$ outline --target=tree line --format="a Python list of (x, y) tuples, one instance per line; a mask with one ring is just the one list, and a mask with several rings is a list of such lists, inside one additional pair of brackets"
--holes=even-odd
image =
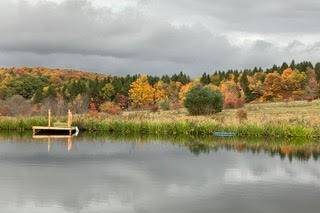
[[(312, 100), (319, 97), (320, 63), (313, 64), (307, 61), (299, 63), (293, 61), (289, 64), (284, 62), (281, 66), (275, 65), (266, 69), (258, 68), (239, 70), (217, 71), (210, 73), (203, 73), (202, 77), (192, 78), (181, 71), (177, 74), (160, 76), (142, 75), (115, 76), (74, 70), (58, 69), (53, 69), (41, 67), (29, 68), (25, 67), (19, 68), (0, 68), (0, 115), (14, 115), (20, 112), (24, 114), (44, 113), (49, 107), (58, 114), (64, 113), (68, 108), (77, 113), (84, 113), (88, 111), (102, 111), (112, 113), (117, 113), (123, 110), (132, 109), (145, 109), (156, 110), (176, 109), (182, 107), (187, 94), (192, 88), (199, 86), (207, 88), (213, 91), (220, 91), (224, 99), (224, 108), (234, 108), (241, 107), (244, 103), (269, 101)], [(19, 103), (18, 107), (15, 103)]]

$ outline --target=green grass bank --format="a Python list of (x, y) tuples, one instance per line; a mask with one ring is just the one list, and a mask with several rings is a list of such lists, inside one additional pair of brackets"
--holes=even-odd
[[(153, 112), (147, 111), (127, 111), (123, 112), (119, 115), (98, 114), (90, 115), (75, 115), (73, 125), (77, 126), (83, 131), (106, 133), (114, 133), (120, 135), (142, 135), (165, 136), (211, 136), (213, 132), (220, 131), (235, 132), (238, 137), (248, 138), (249, 137), (297, 138), (299, 137), (308, 139), (315, 138), (320, 138), (320, 99), (312, 102), (301, 101), (289, 102), (251, 104), (247, 104), (242, 108), (247, 114), (246, 120), (239, 120), (237, 116), (237, 109), (227, 109), (219, 113), (207, 116), (190, 116), (185, 109), (166, 111)], [(12, 130), (19, 131), (30, 130), (32, 126), (39, 125), (47, 125), (47, 121), (46, 117), (0, 117), (0, 130)], [(54, 117), (55, 121), (65, 122), (67, 117)]]
[[(320, 129), (316, 127), (310, 127), (296, 124), (282, 123), (254, 124), (247, 123), (231, 124), (222, 124), (217, 122), (207, 121), (183, 120), (174, 120), (170, 121), (166, 120), (129, 120), (113, 118), (98, 118), (86, 116), (76, 116), (73, 125), (78, 126), (80, 130), (93, 132), (96, 131), (108, 133), (113, 133), (123, 135), (132, 135), (177, 136), (207, 136), (211, 135), (216, 131), (220, 131), (235, 132), (238, 137), (263, 137), (286, 138), (302, 137), (307, 138), (316, 138), (320, 137)], [(47, 119), (40, 117), (0, 117), (0, 130), (11, 131), (20, 131), (31, 130), (32, 126), (47, 125)]]

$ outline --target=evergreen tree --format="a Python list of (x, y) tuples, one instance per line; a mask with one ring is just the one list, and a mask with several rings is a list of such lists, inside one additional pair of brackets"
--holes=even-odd
[(174, 74), (171, 78), (171, 80), (176, 82), (180, 82), (185, 85), (186, 84), (190, 82), (191, 81), (189, 76), (185, 74), (181, 71), (178, 75)]
[(295, 65), (295, 68), (302, 72), (307, 72), (308, 68), (313, 69), (313, 64), (309, 61), (304, 61)]
[(149, 76), (148, 74), (147, 78), (148, 76), (148, 80), (149, 84), (153, 86), (154, 85), (160, 80), (160, 78), (156, 76)]
[(295, 68), (295, 60), (292, 60), (290, 66), (290, 67), (293, 71)]
[(200, 77), (200, 82), (204, 85), (210, 84), (211, 82), (210, 75), (205, 73), (204, 72), (201, 78)]
[(273, 65), (272, 69), (273, 71), (277, 71), (278, 72), (279, 71), (279, 67), (277, 65)]
[(315, 64), (315, 70), (314, 68), (316, 75), (317, 82), (318, 81), (320, 81), (320, 62), (319, 62)]
[(42, 90), (40, 89), (36, 91), (32, 99), (33, 102), (36, 103), (40, 103), (43, 99), (44, 98), (43, 95)]
[(288, 64), (285, 62), (284, 61), (280, 68), (280, 72), (282, 75), (282, 72), (288, 68), (289, 68)]
[(161, 81), (167, 84), (169, 84), (171, 80), (169, 76), (167, 75), (165, 75), (161, 77)]
[(255, 66), (252, 72), (254, 72), (251, 74), (256, 74), (254, 73), (258, 72), (258, 68), (256, 67)]
[(250, 102), (250, 101), (254, 100), (254, 96), (252, 91), (250, 90), (249, 86), (249, 82), (247, 77), (247, 73), (245, 72), (243, 72), (240, 78), (240, 84), (243, 91), (245, 95), (245, 98), (246, 102)]
[(48, 88), (47, 93), (47, 97), (53, 98), (57, 96), (55, 95), (57, 95), (55, 90), (52, 85), (49, 85)]

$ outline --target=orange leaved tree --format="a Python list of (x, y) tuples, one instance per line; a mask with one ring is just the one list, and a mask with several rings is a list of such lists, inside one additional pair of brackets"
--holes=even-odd
[(131, 101), (133, 107), (138, 108), (146, 108), (148, 107), (154, 103), (154, 95), (155, 89), (148, 83), (148, 79), (146, 75), (142, 75), (135, 81), (131, 84), (129, 92), (129, 97)]

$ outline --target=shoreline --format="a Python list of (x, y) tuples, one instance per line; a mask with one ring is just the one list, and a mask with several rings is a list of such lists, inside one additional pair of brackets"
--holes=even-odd
[[(143, 119), (137, 120), (128, 120), (115, 116), (112, 118), (107, 118), (83, 116), (76, 116), (74, 120), (73, 125), (78, 127), (81, 131), (96, 132), (125, 135), (129, 134), (138, 135), (171, 136), (211, 136), (216, 131), (234, 132), (236, 136), (242, 138), (259, 137), (268, 139), (269, 138), (299, 138), (299, 137), (307, 139), (318, 138), (320, 137), (320, 129), (301, 125), (285, 123), (270, 123), (264, 124), (242, 123), (230, 125), (231, 124), (223, 124), (212, 121), (208, 119), (208, 121), (184, 120), (169, 120), (163, 121)], [(40, 117), (0, 117), (0, 130), (7, 131), (22, 131), (31, 130), (33, 126), (47, 126), (47, 119)]]

